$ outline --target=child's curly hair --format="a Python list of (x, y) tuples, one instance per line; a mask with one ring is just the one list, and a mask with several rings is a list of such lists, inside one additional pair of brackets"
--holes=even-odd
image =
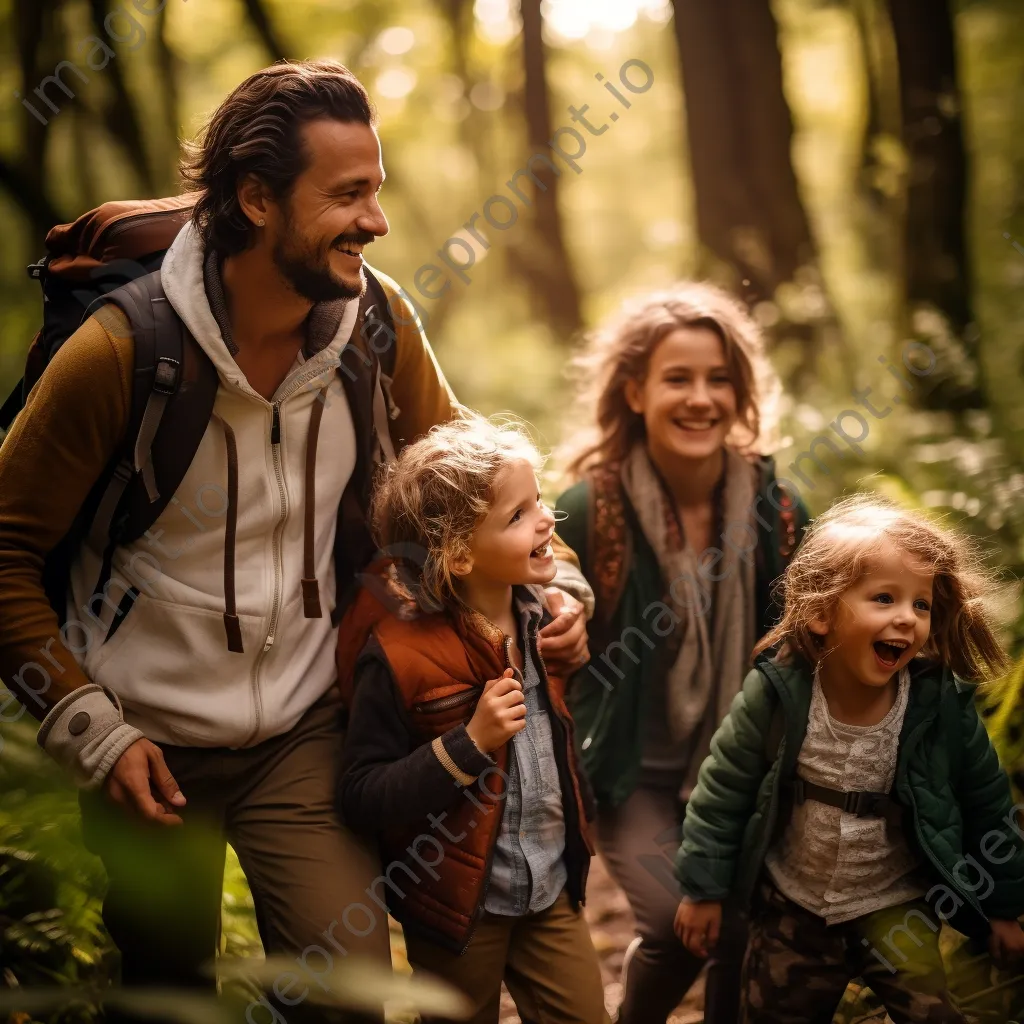
[(841, 500), (816, 519), (806, 533), (778, 587), (785, 609), (780, 623), (757, 643), (754, 653), (781, 646), (782, 656), (799, 654), (814, 665), (822, 655), (820, 640), (808, 627), (814, 619), (830, 620), (843, 593), (869, 571), (872, 557), (889, 542), (934, 572), (931, 630), (921, 654), (941, 661), (963, 680), (982, 681), (1007, 669), (1008, 657), (997, 638), (984, 600), (999, 576), (986, 568), (975, 545), (964, 535), (938, 525), (920, 511), (904, 509), (886, 498), (861, 493)]
[(582, 353), (573, 360), (571, 371), (577, 383), (577, 415), (573, 417), (574, 431), (561, 454), (568, 476), (576, 478), (592, 466), (622, 460), (636, 442), (644, 438), (643, 418), (631, 410), (625, 396), (628, 380), (644, 381), (652, 354), (663, 339), (674, 331), (686, 328), (710, 328), (720, 339), (736, 395), (738, 416), (728, 443), (741, 452), (770, 450), (781, 388), (777, 374), (767, 358), (761, 330), (740, 302), (722, 289), (708, 282), (682, 281), (666, 289), (634, 297), (590, 335)]
[[(383, 549), (400, 553), (404, 571), (401, 576), (423, 611), (436, 611), (461, 605), (454, 567), (469, 554), (469, 541), (493, 502), (495, 483), (514, 461), (525, 460), (538, 471), (544, 461), (521, 425), (509, 417), (495, 422), (473, 413), (433, 428), (423, 437), (404, 449), (396, 461), (389, 465), (379, 479), (373, 496), (370, 515), (376, 543)], [(413, 580), (407, 579), (412, 567)]]

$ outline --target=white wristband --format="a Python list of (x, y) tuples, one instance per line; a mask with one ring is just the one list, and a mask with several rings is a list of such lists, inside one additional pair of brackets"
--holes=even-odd
[(37, 734), (37, 743), (69, 773), (76, 785), (85, 789), (98, 788), (125, 750), (145, 734), (124, 722), (120, 704), (115, 694), (96, 684), (89, 684), (74, 690), (54, 706), (43, 720)]

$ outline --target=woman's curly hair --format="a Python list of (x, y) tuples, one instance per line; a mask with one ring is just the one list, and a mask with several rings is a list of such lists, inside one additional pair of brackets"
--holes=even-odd
[(998, 574), (986, 568), (979, 551), (968, 537), (938, 524), (922, 511), (903, 508), (890, 500), (870, 494), (857, 494), (838, 501), (811, 524), (778, 586), (784, 609), (782, 619), (755, 647), (754, 653), (778, 647), (783, 656), (797, 654), (815, 665), (823, 655), (820, 638), (809, 627), (814, 620), (831, 621), (843, 593), (870, 571), (873, 559), (884, 546), (891, 544), (934, 574), (930, 633), (921, 654), (946, 664), (965, 681), (983, 681), (1004, 672), (1009, 662), (996, 634), (985, 600), (998, 582)]
[(577, 414), (570, 419), (574, 430), (559, 460), (570, 477), (577, 478), (592, 466), (620, 461), (645, 434), (643, 418), (630, 408), (625, 394), (628, 380), (644, 381), (652, 355), (662, 340), (677, 329), (708, 328), (720, 338), (737, 399), (738, 419), (727, 442), (741, 452), (765, 451), (771, 449), (781, 385), (765, 351), (761, 330), (739, 301), (717, 286), (706, 282), (682, 281), (664, 290), (644, 294), (624, 303), (621, 309), (590, 335), (582, 352), (574, 360), (569, 371), (577, 386)]

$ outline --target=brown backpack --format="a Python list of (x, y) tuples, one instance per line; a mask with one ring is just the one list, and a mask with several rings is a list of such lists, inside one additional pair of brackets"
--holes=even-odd
[[(138, 539), (155, 523), (185, 476), (209, 422), (219, 381), (214, 366), (166, 300), (158, 272), (166, 250), (192, 214), (195, 196), (178, 196), (160, 199), (107, 202), (70, 223), (53, 227), (46, 237), (47, 256), (27, 268), (30, 277), (40, 281), (43, 291), (43, 324), (29, 348), (23, 378), (0, 408), (0, 429), (7, 431), (32, 388), (63, 343), (102, 305), (113, 302), (127, 316), (134, 341), (132, 397), (126, 432), (120, 448), (92, 488), (69, 533), (47, 557), (43, 581), (51, 604), (63, 622), (68, 574), (76, 550), (87, 535), (105, 552), (97, 593), (109, 577), (114, 548)], [(396, 346), (368, 344), (361, 358), (365, 365), (341, 374), (354, 413), (373, 399), (365, 384), (378, 372), (392, 376)], [(366, 269), (367, 288), (361, 300), (357, 327), (363, 340), (383, 329), (395, 338), (387, 297), (377, 279)], [(357, 467), (366, 462), (365, 453), (359, 452)]]

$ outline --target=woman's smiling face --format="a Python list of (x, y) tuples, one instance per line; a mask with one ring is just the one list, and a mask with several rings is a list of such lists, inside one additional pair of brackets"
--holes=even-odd
[(643, 417), (649, 450), (658, 462), (658, 456), (698, 460), (707, 458), (722, 448), (737, 418), (737, 394), (726, 359), (723, 342), (715, 331), (706, 327), (687, 327), (674, 330), (659, 343), (650, 355), (645, 380), (626, 382), (626, 399), (633, 412)]

